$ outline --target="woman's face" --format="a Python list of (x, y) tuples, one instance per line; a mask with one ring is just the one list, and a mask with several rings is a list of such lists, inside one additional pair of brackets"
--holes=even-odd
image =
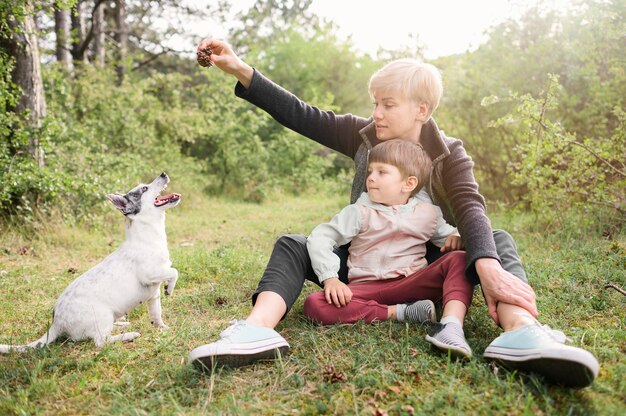
[(419, 142), (419, 138), (422, 125), (426, 122), (426, 118), (423, 112), (423, 106), (413, 101), (404, 98), (399, 94), (394, 92), (384, 91), (374, 93), (374, 109), (372, 114), (375, 124), (377, 138), (382, 141), (394, 139), (401, 139)]

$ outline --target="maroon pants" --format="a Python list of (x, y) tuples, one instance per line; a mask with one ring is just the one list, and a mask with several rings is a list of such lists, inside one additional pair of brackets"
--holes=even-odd
[(388, 306), (427, 299), (437, 302), (442, 301), (444, 306), (449, 300), (457, 300), (462, 302), (469, 308), (472, 299), (473, 285), (465, 275), (465, 251), (455, 251), (447, 254), (425, 268), (409, 276), (393, 279), (369, 281), (349, 284), (353, 297), (349, 304), (339, 308), (332, 304), (328, 304), (323, 290), (308, 296), (304, 304), (304, 314), (312, 320), (325, 325), (340, 323), (352, 323), (363, 320), (369, 323), (375, 320), (388, 320)]

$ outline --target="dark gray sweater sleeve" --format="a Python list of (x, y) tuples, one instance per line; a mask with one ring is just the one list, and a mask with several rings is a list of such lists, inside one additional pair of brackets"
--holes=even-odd
[(350, 114), (338, 115), (331, 111), (325, 111), (308, 104), (290, 92), (271, 81), (255, 69), (251, 83), (247, 90), (240, 82), (235, 87), (235, 94), (266, 112), (282, 125), (306, 137), (352, 158), (361, 142), (358, 131), (367, 124), (367, 119)]
[(444, 159), (442, 169), (442, 184), (446, 192), (446, 197), (457, 227), (464, 243), (467, 256), (468, 271), (475, 273), (474, 262), (480, 258), (492, 258), (500, 260), (497, 253), (490, 221), (486, 214), (485, 202), (478, 190), (478, 185), (473, 174), (473, 161), (467, 154), (461, 141), (448, 139), (450, 155)]

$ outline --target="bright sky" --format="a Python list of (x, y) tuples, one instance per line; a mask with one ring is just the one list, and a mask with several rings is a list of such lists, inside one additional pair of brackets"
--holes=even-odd
[[(425, 47), (425, 57), (432, 58), (465, 52), (476, 48), (486, 40), (485, 32), (488, 28), (501, 22), (510, 17), (516, 17), (533, 4), (540, 3), (550, 8), (567, 9), (576, 0), (314, 0), (310, 10), (320, 16), (334, 21), (338, 27), (338, 35), (343, 39), (350, 37), (358, 50), (375, 54), (380, 47), (387, 49), (398, 49), (412, 44), (410, 37), (417, 35), (419, 40)], [(225, 37), (224, 30), (213, 23), (202, 22), (202, 27), (211, 27), (211, 33), (197, 32), (203, 36)], [(235, 0), (231, 2), (239, 10), (250, 7), (255, 0)], [(215, 3), (206, 0), (189, 0), (190, 3), (200, 4)]]
[(353, 42), (359, 50), (376, 52), (379, 46), (388, 49), (398, 49), (412, 44), (409, 35), (417, 35), (420, 42), (426, 47), (425, 54), (427, 58), (431, 58), (465, 52), (474, 49), (486, 40), (484, 33), (486, 29), (513, 16), (518, 16), (533, 1), (511, 0), (314, 0), (311, 9), (315, 13), (333, 20), (338, 24), (339, 35), (343, 37), (351, 36)]

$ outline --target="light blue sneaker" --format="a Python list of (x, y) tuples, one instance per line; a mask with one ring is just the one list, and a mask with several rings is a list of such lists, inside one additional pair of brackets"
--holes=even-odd
[(587, 351), (580, 348), (564, 345), (567, 338), (562, 332), (551, 329), (547, 326), (536, 323), (512, 331), (504, 332), (498, 337), (485, 349), (484, 357), (498, 362), (511, 369), (534, 372), (542, 375), (550, 382), (570, 387), (585, 387), (592, 383), (599, 373), (599, 364), (595, 357)]
[(191, 351), (187, 362), (201, 370), (210, 370), (215, 366), (238, 367), (248, 365), (263, 359), (274, 359), (287, 353), (289, 345), (285, 339), (273, 329), (254, 325), (244, 320), (234, 320), (229, 327), (222, 332), (218, 341), (200, 346)]

